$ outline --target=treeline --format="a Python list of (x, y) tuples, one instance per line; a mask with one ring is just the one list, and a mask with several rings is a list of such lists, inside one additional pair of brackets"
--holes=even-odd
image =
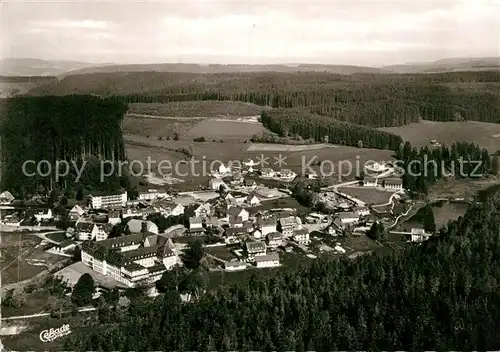
[(490, 154), (487, 150), (472, 143), (460, 142), (452, 144), (450, 148), (444, 146), (429, 148), (426, 146), (418, 150), (407, 141), (396, 149), (396, 160), (404, 173), (402, 178), (404, 188), (413, 192), (426, 194), (431, 186), (443, 177), (466, 178), (480, 178), (489, 174), (496, 175), (499, 169), (498, 159)]
[[(115, 98), (102, 99), (91, 96), (70, 95), (62, 97), (51, 96), (41, 97), (18, 97), (1, 100), (0, 105), (2, 116), (0, 123), (2, 169), (2, 189), (7, 189), (19, 195), (26, 192), (32, 193), (41, 186), (50, 188), (55, 179), (56, 161), (66, 161), (70, 163), (70, 173), (67, 178), (59, 180), (63, 189), (74, 184), (76, 174), (74, 165), (81, 165), (94, 156), (98, 160), (116, 161), (125, 159), (124, 146), (121, 129), (121, 123), (127, 108), (123, 101)], [(100, 169), (95, 167), (95, 163), (90, 163), (89, 169), (84, 169), (84, 179), (89, 179), (98, 189), (100, 186)], [(23, 163), (30, 161), (24, 169), (30, 174), (35, 173), (34, 177), (23, 173)], [(44, 159), (45, 160), (37, 172), (36, 165)], [(65, 172), (61, 165), (60, 171)]]
[(363, 126), (351, 124), (327, 117), (311, 113), (306, 110), (294, 109), (273, 109), (273, 110), (261, 112), (261, 121), (264, 126), (281, 137), (288, 137), (297, 135), (305, 139), (313, 139), (317, 141), (324, 141), (336, 144), (361, 147), (381, 149), (389, 149), (396, 150), (403, 141), (401, 137), (387, 132)]
[(495, 84), (500, 82), (500, 72), (458, 72), (434, 74), (358, 74), (350, 76), (319, 72), (306, 72), (284, 73), (273, 72), (206, 74), (151, 72), (114, 73), (70, 76), (59, 82), (35, 89), (32, 94), (66, 94), (74, 91), (104, 95), (119, 95), (126, 103), (147, 102), (152, 103), (190, 101), (221, 100), (230, 100), (246, 102), (277, 108), (304, 108), (312, 112), (352, 123), (377, 127), (399, 126), (424, 119), (436, 121), (454, 121), (473, 120), (498, 123), (500, 114), (500, 95), (487, 89), (467, 90), (452, 89), (449, 84), (488, 82)]
[(117, 311), (113, 316), (99, 318), (114, 323), (103, 325), (99, 319), (91, 324), (97, 328), (84, 328), (76, 330), (69, 336), (65, 350), (191, 350), (203, 351), (226, 350), (292, 350), (296, 351), (359, 350), (497, 350), (500, 346), (500, 239), (498, 232), (500, 225), (500, 202), (497, 195), (484, 203), (472, 206), (464, 217), (450, 223), (439, 236), (420, 246), (410, 247), (402, 252), (373, 255), (351, 260), (317, 259), (309, 266), (270, 275), (254, 275), (248, 283), (220, 287), (216, 292), (205, 294), (198, 303), (181, 304), (177, 292), (162, 294), (152, 301), (144, 300), (132, 303), (127, 314)]

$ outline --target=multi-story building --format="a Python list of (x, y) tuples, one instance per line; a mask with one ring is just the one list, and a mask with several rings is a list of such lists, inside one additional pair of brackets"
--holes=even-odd
[(143, 192), (139, 193), (139, 195), (138, 199), (141, 200), (149, 201), (151, 200), (165, 198), (167, 195), (167, 193), (163, 190), (150, 189), (146, 192)]
[(278, 253), (270, 253), (270, 254), (258, 256), (255, 257), (255, 260), (257, 268), (261, 268), (276, 267), (280, 265)]
[(125, 207), (127, 202), (127, 193), (126, 191), (120, 194), (102, 195), (90, 196), (91, 207), (95, 209), (114, 208)]
[(305, 229), (298, 229), (293, 231), (293, 238), (295, 242), (296, 242), (303, 245), (308, 245), (310, 241), (309, 236), (309, 232)]
[(136, 286), (144, 282), (153, 282), (159, 279), (164, 271), (169, 270), (179, 262), (176, 248), (170, 239), (156, 234), (141, 233), (143, 234), (123, 236), (97, 242), (91, 241), (83, 242), (81, 255), (83, 263), (102, 275), (110, 277), (130, 287)]
[(272, 217), (267, 217), (269, 218), (258, 218), (257, 220), (256, 227), (261, 231), (263, 236), (265, 236), (270, 233), (276, 232), (277, 223), (276, 218)]
[(68, 219), (71, 221), (76, 221), (82, 217), (85, 213), (85, 212), (79, 205), (75, 205), (69, 212), (68, 215)]
[(266, 253), (266, 246), (265, 242), (245, 242), (244, 245), (244, 249), (246, 253), (248, 261), (254, 261), (256, 256), (265, 255)]
[(283, 245), (283, 237), (281, 233), (277, 232), (270, 232), (272, 233), (268, 233), (266, 237), (268, 247), (272, 248), (276, 248)]
[(397, 189), (399, 190), (403, 188), (403, 183), (402, 179), (398, 178), (388, 178), (383, 181), (384, 188), (391, 189)]
[(288, 237), (293, 236), (293, 232), (296, 228), (297, 224), (295, 217), (291, 216), (287, 216), (279, 219), (279, 228), (281, 232), (285, 238)]
[(88, 220), (81, 220), (76, 223), (75, 228), (75, 238), (80, 241), (84, 241), (91, 240), (95, 239), (98, 231), (96, 224)]

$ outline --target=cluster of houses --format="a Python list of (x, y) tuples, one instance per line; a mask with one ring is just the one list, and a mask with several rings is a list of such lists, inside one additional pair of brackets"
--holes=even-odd
[(402, 190), (403, 188), (403, 182), (401, 178), (381, 178), (369, 177), (365, 177), (363, 180), (363, 185), (367, 187), (382, 187), (386, 189), (395, 190)]

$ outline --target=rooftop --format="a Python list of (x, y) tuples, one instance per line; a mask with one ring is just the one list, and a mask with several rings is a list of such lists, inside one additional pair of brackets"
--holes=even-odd
[(279, 255), (276, 253), (269, 253), (271, 254), (255, 256), (255, 261), (258, 262), (277, 261), (279, 261)]
[(338, 213), (339, 218), (342, 219), (359, 218), (358, 214), (357, 214), (353, 212), (340, 212), (342, 213)]

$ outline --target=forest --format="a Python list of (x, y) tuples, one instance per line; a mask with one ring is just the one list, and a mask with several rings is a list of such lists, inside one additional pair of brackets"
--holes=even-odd
[(82, 328), (69, 337), (65, 346), (67, 350), (193, 350), (201, 351), (230, 350), (326, 351), (331, 350), (498, 350), (500, 343), (499, 323), (500, 309), (500, 200), (497, 192), (485, 202), (471, 206), (466, 215), (451, 223), (439, 235), (420, 246), (413, 246), (398, 252), (392, 251), (351, 260), (347, 259), (317, 259), (311, 264), (269, 275), (253, 275), (248, 283), (228, 284), (202, 295), (195, 304), (182, 304), (175, 286), (154, 299), (135, 299), (126, 313), (111, 309), (102, 312), (93, 327)]
[[(66, 160), (80, 166), (85, 160), (96, 159), (88, 164), (82, 179), (87, 185), (94, 185), (96, 189), (109, 190), (110, 183), (99, 183), (99, 160), (119, 161), (125, 159), (124, 143), (122, 138), (121, 123), (127, 106), (121, 100), (110, 98), (103, 99), (91, 96), (70, 95), (62, 97), (51, 96), (41, 97), (17, 97), (0, 100), (0, 108), (2, 115), (0, 126), (2, 169), (2, 189), (8, 189), (14, 194), (21, 195), (35, 193), (40, 187), (51, 188), (54, 177), (54, 170), (57, 160)], [(21, 167), (27, 159), (37, 163), (42, 160), (48, 161), (52, 168), (52, 173), (48, 174), (49, 170), (46, 163), (34, 177), (25, 176)], [(74, 186), (75, 174), (71, 172), (67, 177), (59, 180), (61, 187), (66, 188)]]
[(400, 126), (425, 119), (435, 121), (463, 121), (470, 120), (499, 123), (500, 109), (500, 72), (486, 72), (461, 72), (426, 74), (366, 74), (343, 75), (321, 72), (300, 72), (290, 73), (270, 72), (206, 74), (154, 72), (119, 72), (69, 76), (56, 83), (33, 89), (29, 94), (65, 94), (77, 92), (110, 96), (118, 96), (126, 102), (157, 102), (219, 100), (230, 100), (246, 102), (277, 108), (303, 108), (311, 112), (355, 124), (373, 127), (387, 127)]

